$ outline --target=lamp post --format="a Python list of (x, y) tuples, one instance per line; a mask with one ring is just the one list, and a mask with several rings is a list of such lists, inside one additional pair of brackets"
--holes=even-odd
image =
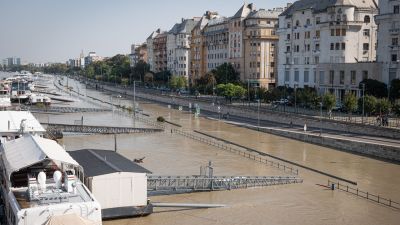
[(298, 112), (297, 109), (297, 90), (298, 84), (296, 84), (294, 85), (295, 97), (295, 112), (297, 113)]
[(323, 105), (322, 100), (321, 98), (320, 107), (320, 137), (322, 134), (322, 107)]

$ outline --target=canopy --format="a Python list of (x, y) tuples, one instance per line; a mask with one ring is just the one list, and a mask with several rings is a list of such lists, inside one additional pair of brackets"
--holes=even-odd
[(43, 133), (46, 131), (41, 125), (38, 121), (30, 112), (26, 111), (0, 111), (0, 134), (4, 134), (6, 135), (10, 133), (16, 133), (20, 131), (21, 121), (25, 119), (25, 125), (24, 132), (29, 133)]
[(96, 225), (99, 223), (85, 219), (81, 217), (76, 214), (69, 214), (65, 215), (61, 215), (55, 216), (50, 217), (50, 218), (45, 225), (72, 225), (70, 224), (77, 225)]
[(39, 137), (39, 136), (26, 135), (13, 141), (6, 142), (2, 146), (2, 154), (1, 154), (5, 167), (7, 174), (10, 177), (12, 173), (40, 162), (45, 159), (49, 159), (60, 162), (77, 166), (80, 165), (55, 141)]

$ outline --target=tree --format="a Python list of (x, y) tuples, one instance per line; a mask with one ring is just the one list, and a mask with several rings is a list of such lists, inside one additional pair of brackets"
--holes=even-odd
[(214, 90), (213, 89), (216, 83), (215, 76), (212, 72), (208, 72), (203, 76), (195, 80), (195, 89), (196, 87), (199, 91), (204, 93), (205, 94), (209, 94), (213, 93)]
[(212, 72), (215, 76), (215, 77), (217, 84), (227, 84), (229, 83), (238, 84), (240, 80), (240, 75), (230, 63), (225, 63), (219, 66), (214, 70)]
[(246, 92), (246, 91), (242, 86), (233, 84), (231, 83), (227, 83), (229, 84), (221, 84), (217, 85), (217, 94), (224, 97), (231, 102), (233, 98), (239, 98), (243, 97)]
[(399, 103), (394, 105), (393, 104), (392, 110), (396, 116), (400, 117), (400, 104)]
[(297, 98), (297, 103), (306, 107), (310, 107), (312, 104), (313, 100), (317, 97), (317, 93), (316, 93), (315, 89), (311, 88), (303, 88), (305, 89), (298, 88), (296, 92)]
[(396, 99), (400, 99), (400, 79), (394, 79), (391, 81), (390, 88), (390, 99), (391, 101), (395, 101)]
[(182, 76), (179, 76), (173, 75), (170, 80), (170, 87), (175, 90), (176, 90), (186, 87), (187, 82), (186, 77)]
[(344, 97), (343, 105), (347, 112), (351, 114), (352, 113), (357, 110), (357, 100), (356, 96), (352, 93), (348, 92)]
[(388, 99), (384, 98), (383, 99), (379, 99), (376, 104), (376, 112), (380, 114), (385, 114), (389, 113), (390, 107), (390, 103)]
[(361, 90), (363, 87), (362, 83), (363, 84), (365, 84), (365, 94), (367, 95), (371, 95), (377, 98), (383, 98), (388, 96), (388, 92), (387, 85), (377, 80), (371, 79), (364, 79), (364, 80), (360, 82), (359, 87)]
[(336, 103), (336, 99), (335, 95), (331, 94), (332, 93), (328, 93), (324, 95), (322, 99), (323, 103), (323, 105), (327, 110), (328, 111), (330, 112), (332, 110)]
[(363, 98), (364, 100), (364, 113), (368, 115), (369, 115), (375, 112), (377, 101), (377, 99), (373, 96), (367, 95), (359, 99), (358, 101), (358, 105), (359, 111), (361, 111), (362, 113), (363, 107)]

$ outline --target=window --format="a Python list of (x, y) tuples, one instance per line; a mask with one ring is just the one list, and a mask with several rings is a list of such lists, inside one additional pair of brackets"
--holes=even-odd
[(344, 84), (345, 76), (345, 72), (344, 71), (340, 71), (340, 84), (343, 85)]
[(395, 14), (399, 14), (400, 10), (400, 9), (399, 5), (394, 5), (393, 8), (393, 13)]
[(310, 51), (310, 44), (306, 44), (308, 45), (305, 45), (305, 51), (308, 52)]
[(291, 71), (287, 70), (285, 72), (285, 82), (289, 82), (290, 76), (290, 72)]
[(334, 50), (334, 43), (331, 43), (330, 50)]
[(351, 71), (351, 85), (356, 85), (356, 71)]
[(346, 29), (342, 29), (342, 36), (346, 36)]
[(310, 71), (306, 70), (304, 72), (304, 83), (308, 83), (309, 81), (309, 72)]
[(310, 39), (311, 33), (310, 31), (306, 31), (305, 34), (305, 39)]
[(320, 44), (318, 42), (315, 46), (315, 51), (320, 51)]
[(370, 16), (368, 15), (367, 14), (364, 18), (364, 23), (370, 23)]
[(331, 29), (331, 36), (335, 36), (335, 30), (333, 29)]
[(290, 51), (290, 46), (286, 46), (286, 52), (289, 53)]
[(329, 73), (329, 84), (333, 84), (334, 82), (334, 75), (335, 73), (332, 69)]
[(363, 45), (363, 49), (364, 51), (368, 51), (369, 49), (369, 44), (368, 43), (364, 43)]
[(292, 64), (290, 62), (290, 58), (288, 57), (286, 57), (286, 64)]
[(319, 64), (319, 57), (317, 55), (314, 60), (315, 62), (315, 64)]
[(392, 38), (392, 45), (394, 46), (398, 46), (398, 38)]
[(287, 25), (287, 28), (291, 28), (291, 24), (289, 22)]
[(285, 39), (290, 40), (290, 34), (287, 34), (287, 38)]
[(294, 57), (293, 61), (294, 59), (294, 64), (297, 65), (299, 64), (299, 58), (298, 57)]
[(321, 20), (320, 22), (320, 17), (316, 17), (316, 24), (320, 24)]
[(320, 30), (316, 30), (316, 38), (320, 38)]
[(363, 36), (369, 37), (370, 35), (370, 30), (368, 29), (364, 29), (363, 32)]
[(362, 71), (362, 76), (363, 80), (368, 79), (368, 71)]
[(344, 49), (345, 51), (346, 43), (341, 43), (341, 47), (343, 51)]
[(336, 36), (340, 36), (341, 34), (341, 29), (336, 29)]
[(322, 84), (325, 82), (324, 77), (324, 71), (320, 71), (319, 76), (319, 83)]
[(311, 25), (310, 19), (307, 19), (306, 21), (306, 25)]
[(295, 82), (299, 82), (299, 71), (297, 70), (295, 70), (295, 79), (294, 77), (295, 81), (294, 79)]
[(335, 45), (335, 49), (338, 50), (340, 50), (340, 43), (336, 43)]
[(397, 62), (397, 54), (392, 54), (391, 57), (391, 61), (393, 62)]
[(305, 62), (303, 63), (307, 64), (311, 64), (310, 63), (309, 57), (305, 57)]
[(298, 19), (296, 22), (296, 27), (301, 25), (300, 24), (299, 20)]

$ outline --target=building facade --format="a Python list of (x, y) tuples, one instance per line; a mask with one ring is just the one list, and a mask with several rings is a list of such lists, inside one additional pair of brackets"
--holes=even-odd
[(147, 50), (148, 52), (147, 43), (147, 42), (140, 45), (136, 44), (132, 44), (131, 47), (131, 53), (129, 54), (130, 62), (131, 67), (132, 67), (136, 66), (137, 63), (141, 61), (147, 63), (148, 63), (148, 55)]
[(245, 31), (243, 35), (244, 53), (243, 58), (244, 75), (243, 79), (252, 85), (264, 87), (271, 90), (275, 85), (275, 77), (277, 73), (277, 55), (278, 37), (276, 34), (276, 29), (278, 25), (278, 15), (284, 11), (281, 7), (277, 9), (269, 10), (260, 9), (260, 10), (251, 12), (244, 21)]
[(244, 47), (243, 39), (244, 25), (244, 21), (251, 12), (255, 10), (255, 4), (250, 4), (244, 3), (240, 9), (236, 13), (236, 14), (229, 19), (229, 49), (228, 53), (229, 61), (237, 71), (240, 75), (240, 79), (243, 81), (246, 80), (244, 69)]
[(148, 38), (146, 39), (147, 49), (147, 59), (148, 57), (147, 63), (149, 64), (150, 70), (151, 71), (155, 71), (155, 65), (154, 48), (153, 43), (154, 39), (157, 35), (161, 33), (161, 30), (159, 29), (155, 30), (157, 31), (152, 32)]
[(192, 30), (191, 34), (190, 53), (189, 77), (189, 84), (194, 84), (195, 80), (205, 75), (206, 71), (206, 56), (205, 43), (205, 39), (203, 35), (203, 31), (204, 27), (208, 24), (209, 20), (218, 17), (218, 13), (216, 12), (207, 11), (196, 25)]
[(155, 36), (152, 43), (153, 47), (153, 52), (154, 62), (153, 60), (154, 65), (153, 72), (157, 73), (160, 72), (166, 71), (168, 70), (167, 65), (167, 32), (161, 32)]
[[(301, 87), (315, 87), (322, 93), (329, 92), (336, 94), (337, 100), (341, 98), (340, 93), (348, 90), (350, 86), (355, 88), (359, 84), (353, 85), (346, 83), (352, 75), (347, 71), (338, 67), (344, 64), (352, 64), (360, 62), (374, 62), (376, 58), (377, 27), (375, 23), (374, 17), (377, 13), (377, 6), (374, 0), (353, 1), (347, 0), (338, 1), (324, 0), (300, 0), (289, 6), (279, 17), (279, 28), (277, 32), (279, 36), (278, 67), (278, 86)], [(324, 82), (327, 76), (328, 78), (344, 77), (345, 84), (334, 80), (329, 87), (324, 86)], [(329, 71), (325, 70), (320, 64), (331, 65)], [(368, 73), (371, 74), (373, 70)]]
[(182, 19), (181, 23), (176, 23), (168, 33), (167, 38), (167, 67), (170, 72), (175, 75), (189, 77), (189, 56), (191, 37), (191, 32), (192, 30), (200, 19), (201, 18), (194, 18), (192, 19)]
[(229, 20), (225, 17), (218, 17), (211, 19), (208, 23), (204, 28), (203, 34), (205, 42), (206, 71), (207, 72), (215, 69), (219, 66), (229, 61), (228, 57), (229, 27)]
[(382, 78), (385, 83), (388, 84), (394, 79), (400, 79), (400, 47), (399, 43), (400, 33), (400, 1), (383, 0), (379, 0), (379, 15), (376, 16), (375, 19), (378, 25), (378, 32), (377, 61), (382, 63)]

